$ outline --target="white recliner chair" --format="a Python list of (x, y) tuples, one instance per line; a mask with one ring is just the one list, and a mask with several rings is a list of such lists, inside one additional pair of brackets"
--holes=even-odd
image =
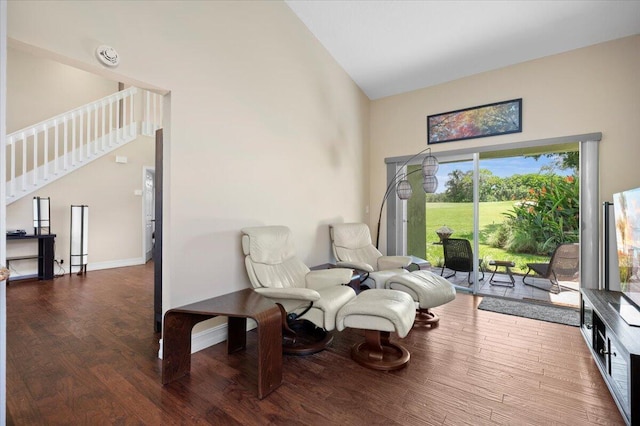
[(372, 245), (368, 225), (361, 223), (329, 225), (333, 251), (339, 267), (349, 267), (363, 271), (369, 274), (364, 284), (372, 283), (369, 288), (398, 290), (409, 294), (414, 300), (416, 307), (415, 324), (434, 327), (438, 325), (439, 317), (430, 309), (454, 300), (456, 294), (454, 286), (444, 278), (426, 270), (418, 270), (410, 273), (404, 268), (410, 265), (412, 258), (405, 256), (384, 256)]
[(330, 224), (330, 234), (333, 252), (337, 266), (356, 269), (365, 273), (364, 279), (361, 280), (362, 284), (371, 288), (384, 289), (386, 281), (392, 276), (402, 273), (409, 273), (404, 268), (411, 264), (411, 257), (405, 256), (385, 256), (373, 246), (368, 226), (363, 223)]
[(351, 280), (353, 270), (340, 268), (312, 271), (296, 256), (290, 230), (284, 226), (261, 226), (242, 228), (242, 246), (245, 257), (245, 264), (249, 279), (256, 292), (272, 300), (279, 305), (283, 315), (283, 338), (284, 352), (297, 355), (305, 355), (317, 352), (325, 348), (333, 340), (329, 332), (335, 328), (338, 310), (356, 296), (355, 291), (348, 284)]

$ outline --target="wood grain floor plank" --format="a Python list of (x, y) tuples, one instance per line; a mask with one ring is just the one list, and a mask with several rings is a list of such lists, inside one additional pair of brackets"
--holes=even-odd
[(442, 319), (438, 328), (412, 330), (404, 340), (392, 335), (412, 353), (408, 367), (394, 372), (379, 372), (362, 367), (350, 360), (350, 347), (364, 338), (362, 330), (335, 331), (333, 344), (328, 350), (306, 357), (284, 357), (283, 385), (263, 400), (256, 399), (257, 363), (257, 333), (247, 334), (247, 350), (229, 355), (224, 343), (193, 353), (191, 374), (164, 387), (160, 384), (161, 362), (157, 359), (159, 335), (153, 333), (153, 264), (91, 272), (84, 277), (68, 276), (45, 282), (25, 282), (7, 287), (7, 423), (13, 425), (87, 424), (240, 425), (472, 425), (496, 424), (527, 425), (621, 425), (622, 419), (577, 328), (476, 310), (481, 298), (460, 293), (454, 302), (434, 309)]

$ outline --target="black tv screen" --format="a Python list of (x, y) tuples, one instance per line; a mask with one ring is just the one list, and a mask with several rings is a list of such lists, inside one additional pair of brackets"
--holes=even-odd
[(614, 209), (618, 263), (620, 275), (620, 288), (627, 298), (640, 308), (640, 188), (633, 189), (614, 194)]

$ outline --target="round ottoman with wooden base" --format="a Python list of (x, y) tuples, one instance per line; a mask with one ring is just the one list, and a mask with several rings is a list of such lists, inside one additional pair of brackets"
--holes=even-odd
[(417, 310), (415, 325), (434, 327), (438, 325), (439, 317), (431, 311), (431, 308), (439, 306), (449, 302), (455, 299), (456, 295), (455, 287), (443, 277), (426, 270), (421, 270), (406, 274), (398, 274), (388, 279), (386, 283), (387, 288), (403, 292), (409, 294), (415, 302)]
[(365, 329), (365, 341), (352, 346), (351, 357), (358, 363), (369, 368), (386, 371), (402, 368), (409, 362), (410, 354), (405, 348), (398, 344), (390, 343), (390, 332), (396, 332), (400, 338), (405, 337), (411, 329), (416, 316), (416, 312), (413, 300), (408, 294), (398, 291), (385, 289), (372, 289), (364, 291), (341, 308), (338, 312), (336, 320), (336, 327), (340, 331), (347, 327)]

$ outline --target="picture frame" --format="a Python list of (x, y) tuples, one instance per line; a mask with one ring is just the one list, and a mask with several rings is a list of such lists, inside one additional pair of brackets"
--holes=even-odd
[(431, 115), (427, 116), (427, 144), (433, 144), (479, 138), (522, 132), (522, 98), (514, 99)]

